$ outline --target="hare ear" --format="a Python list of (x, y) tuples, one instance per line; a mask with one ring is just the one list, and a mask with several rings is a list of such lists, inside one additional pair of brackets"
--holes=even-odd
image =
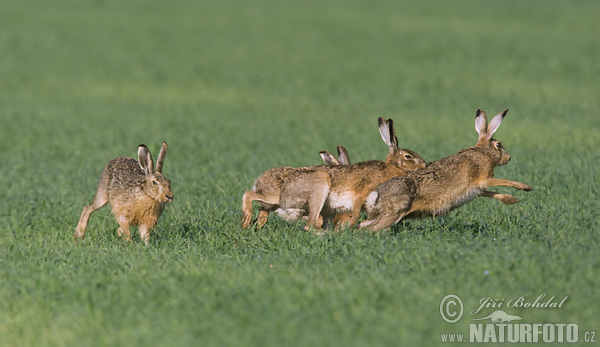
[(487, 135), (488, 139), (491, 139), (493, 135), (496, 131), (497, 130), (508, 111), (508, 108), (501, 113), (492, 118), (487, 128)]
[(343, 146), (337, 146), (337, 148), (339, 160), (343, 165), (350, 165), (351, 163), (348, 153), (345, 147)]
[(475, 128), (479, 135), (479, 140), (480, 140), (484, 139), (487, 135), (487, 120), (486, 113), (480, 109), (478, 109), (476, 113), (475, 126)]
[(390, 134), (390, 128), (389, 121), (384, 119), (383, 117), (379, 117), (378, 119), (379, 127), (379, 131), (381, 136), (383, 140), (390, 148), (394, 146), (390, 140), (391, 139)]
[(388, 119), (389, 129), (390, 139), (390, 143), (391, 143), (393, 148), (398, 149), (398, 140), (396, 136), (395, 131), (393, 124), (393, 120), (392, 119)]
[(324, 161), (326, 165), (330, 166), (334, 166), (341, 165), (341, 164), (338, 159), (329, 152), (327, 151), (322, 151), (319, 153), (323, 161)]
[(156, 166), (156, 172), (162, 173), (162, 169), (167, 151), (168, 147), (166, 142), (163, 142), (157, 159)]
[(397, 149), (398, 147), (397, 143), (397, 139), (395, 135), (395, 131), (393, 125), (393, 119), (388, 119), (386, 120), (380, 116), (378, 120), (379, 122), (379, 126), (380, 134), (383, 140), (390, 149)]
[(146, 176), (151, 176), (154, 172), (154, 164), (149, 150), (145, 145), (141, 144), (138, 148), (138, 159), (140, 167), (142, 168)]

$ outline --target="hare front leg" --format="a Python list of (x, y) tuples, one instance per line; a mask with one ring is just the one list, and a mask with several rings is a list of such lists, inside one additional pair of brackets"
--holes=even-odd
[(147, 246), (149, 243), (149, 238), (150, 234), (148, 226), (144, 225), (141, 225), (137, 228), (139, 229), (140, 237), (144, 242)]
[(321, 212), (329, 194), (330, 186), (328, 182), (321, 182), (314, 185), (312, 193), (310, 195), (308, 202), (309, 213), (307, 223), (304, 229), (308, 231), (311, 229), (322, 229), (323, 221), (321, 214)]
[(386, 229), (398, 223), (402, 218), (408, 214), (408, 211), (398, 211), (397, 213), (393, 213), (381, 215), (377, 218), (373, 220), (367, 220), (361, 223), (359, 226), (361, 229), (366, 228), (370, 232), (372, 232)]
[(494, 178), (493, 177), (486, 180), (486, 186), (503, 186), (512, 187), (520, 190), (531, 191), (532, 189), (529, 185), (519, 182), (502, 179)]
[(85, 233), (89, 219), (90, 215), (96, 210), (104, 206), (108, 201), (108, 197), (107, 192), (106, 185), (102, 179), (97, 191), (93, 202), (89, 205), (84, 207), (81, 214), (80, 219), (76, 228), (74, 235), (74, 240), (76, 241), (80, 239), (83, 240), (85, 236)]
[(503, 203), (508, 205), (517, 203), (518, 199), (511, 195), (498, 193), (491, 191), (484, 191), (481, 196), (484, 197), (492, 198), (502, 202)]
[(121, 216), (117, 218), (117, 220), (119, 224), (119, 228), (117, 232), (118, 237), (123, 237), (124, 240), (128, 242), (131, 241), (130, 232), (129, 227), (130, 227), (129, 223), (126, 219), (125, 217)]

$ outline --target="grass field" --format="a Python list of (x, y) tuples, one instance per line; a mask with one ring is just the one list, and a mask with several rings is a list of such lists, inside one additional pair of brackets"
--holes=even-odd
[[(541, 294), (567, 300), (562, 308), (503, 308), (527, 323), (578, 323), (581, 339), (585, 330), (600, 332), (598, 164), (600, 160), (600, 51), (597, 1), (305, 1), (293, 3), (278, 1), (103, 1), (8, 1), (0, 12), (0, 346), (181, 346), (185, 345), (300, 346), (432, 345), (441, 343), (441, 333), (468, 333), (473, 311), (483, 297), (536, 299)], [(387, 148), (377, 132), (377, 116), (393, 117), (401, 146), (415, 150), (430, 161), (475, 144), (474, 115), (478, 107), (493, 115), (507, 108), (511, 110), (496, 134), (513, 158), (509, 165), (497, 169), (496, 176), (530, 184), (534, 192), (495, 189), (516, 195), (521, 202), (511, 206), (480, 198), (442, 218), (404, 221), (389, 232), (369, 234), (351, 230), (315, 236), (274, 216), (262, 230), (240, 230), (241, 197), (261, 172), (274, 167), (320, 164), (318, 151), (345, 144), (353, 161), (385, 158)], [(170, 144), (163, 172), (171, 181), (175, 198), (158, 222), (147, 247), (137, 237), (129, 244), (116, 237), (117, 224), (106, 206), (91, 216), (86, 240), (77, 244), (71, 238), (83, 206), (91, 201), (104, 164), (116, 156), (136, 156), (138, 143), (146, 143), (156, 157), (162, 140)], [(460, 296), (466, 313), (457, 324), (449, 324), (440, 317), (440, 302), (447, 293)], [(494, 311), (486, 307), (477, 318)]]

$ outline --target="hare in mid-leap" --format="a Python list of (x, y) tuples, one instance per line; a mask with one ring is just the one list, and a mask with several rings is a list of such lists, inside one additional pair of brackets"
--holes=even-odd
[(130, 225), (137, 225), (139, 230), (141, 239), (148, 245), (150, 231), (156, 223), (164, 208), (165, 204), (173, 200), (173, 194), (170, 187), (170, 180), (162, 175), (162, 169), (167, 150), (167, 143), (163, 142), (157, 161), (155, 170), (151, 154), (148, 148), (143, 144), (138, 147), (138, 160), (127, 157), (119, 157), (112, 160), (106, 165), (102, 173), (94, 200), (90, 205), (84, 207), (74, 235), (74, 240), (84, 239), (87, 225), (91, 213), (108, 203), (112, 204), (112, 211), (119, 225), (118, 234), (128, 241), (131, 240), (129, 229)]
[(479, 135), (478, 141), (476, 145), (462, 150), (455, 154), (430, 163), (423, 169), (409, 173), (407, 176), (394, 178), (380, 184), (366, 199), (367, 220), (361, 222), (360, 227), (369, 229), (373, 231), (385, 229), (397, 223), (404, 218), (442, 215), (480, 196), (492, 197), (510, 203), (516, 202), (515, 198), (509, 195), (484, 191), (489, 186), (505, 186), (527, 191), (533, 190), (528, 184), (502, 179), (494, 178), (494, 167), (508, 164), (510, 157), (500, 142), (492, 138), (508, 111), (506, 110), (494, 117), (488, 124), (485, 112), (477, 110), (475, 122), (475, 128)]

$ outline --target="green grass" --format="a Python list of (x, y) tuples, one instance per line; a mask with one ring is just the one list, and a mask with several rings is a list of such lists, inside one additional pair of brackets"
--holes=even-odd
[[(455, 325), (441, 319), (438, 304), (447, 293), (461, 296), (467, 313), (484, 297), (570, 296), (561, 309), (505, 309), (528, 323), (578, 323), (580, 331), (598, 330), (599, 273), (598, 176), (600, 133), (599, 3), (592, 1), (492, 1), (412, 2), (313, 1), (293, 3), (263, 0), (220, 2), (102, 1), (8, 2), (0, 14), (0, 346), (124, 345), (270, 345), (428, 345), (439, 343), (441, 332), (468, 332), (468, 313)], [(415, 150), (430, 161), (475, 144), (474, 115), (479, 107), (492, 114), (511, 108), (497, 135), (513, 158), (509, 165), (497, 169), (495, 176), (531, 184), (533, 193), (498, 188), (519, 197), (520, 203), (509, 207), (488, 199), (479, 199), (441, 218), (405, 221), (391, 231), (371, 235), (349, 230), (318, 237), (302, 231), (302, 224), (289, 224), (274, 216), (262, 231), (239, 229), (241, 197), (261, 172), (277, 166), (320, 164), (318, 151), (345, 144), (353, 161), (385, 158), (386, 148), (377, 132), (376, 117), (393, 117), (401, 146)], [(71, 238), (83, 206), (91, 201), (103, 166), (115, 156), (135, 156), (138, 143), (146, 143), (156, 156), (162, 140), (170, 143), (163, 173), (171, 179), (175, 199), (162, 215), (147, 247), (137, 239), (128, 245), (116, 237), (117, 224), (106, 206), (92, 215), (86, 240), (75, 245)]]

